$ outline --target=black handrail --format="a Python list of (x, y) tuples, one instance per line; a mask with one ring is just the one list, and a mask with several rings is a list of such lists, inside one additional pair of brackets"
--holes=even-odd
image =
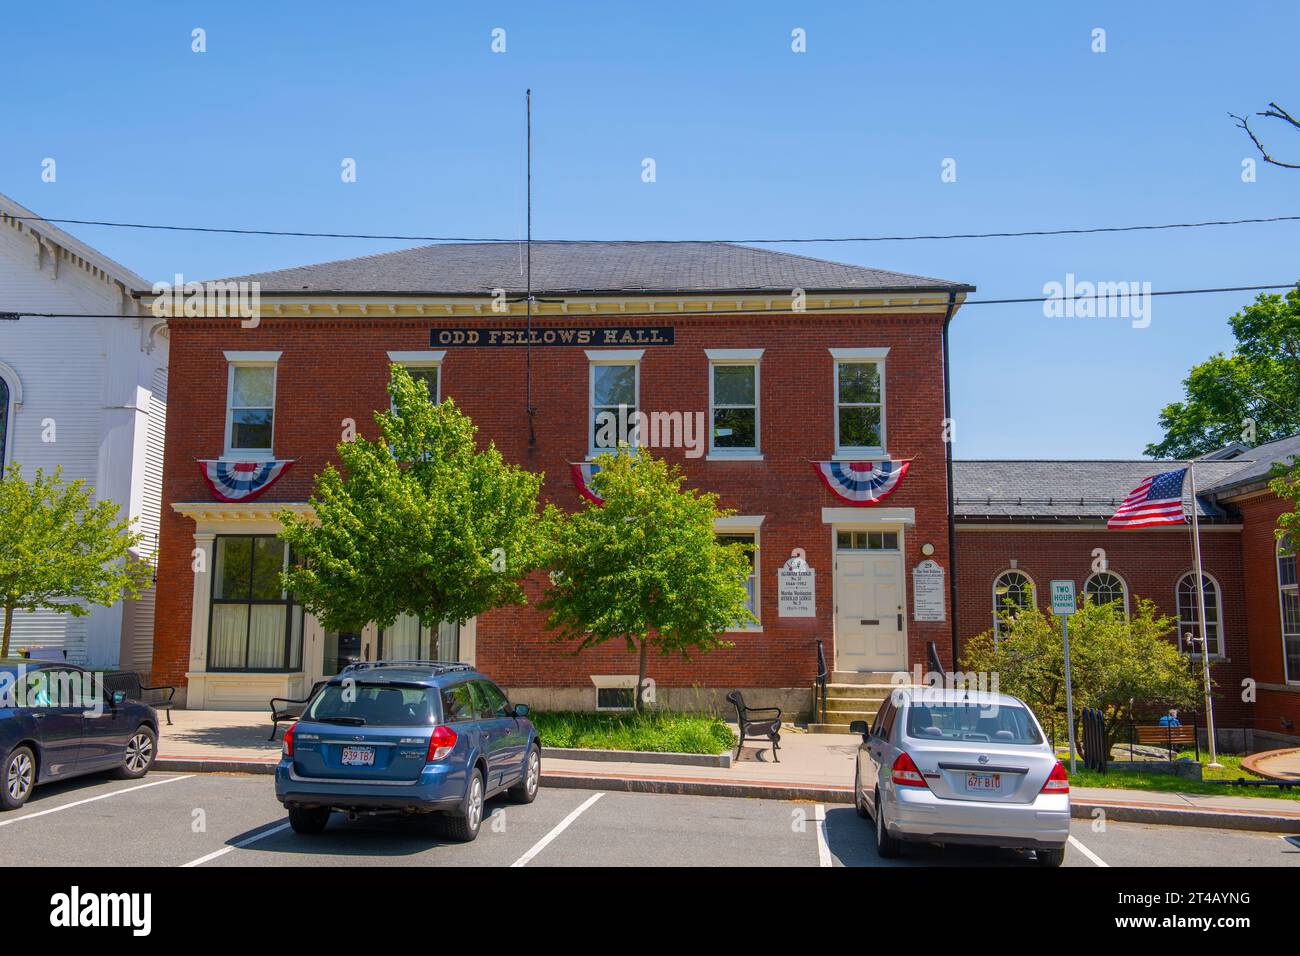
[[(815, 680), (816, 685), (820, 693), (820, 706), (821, 722), (826, 723), (827, 699), (827, 681), (829, 674), (824, 653), (823, 639), (816, 639), (817, 651), (817, 674)], [(814, 709), (816, 710), (818, 701), (814, 698)]]
[(928, 666), (931, 672), (938, 675), (942, 678), (946, 677), (946, 673), (937, 654), (937, 648), (934, 641), (929, 641), (927, 650)]

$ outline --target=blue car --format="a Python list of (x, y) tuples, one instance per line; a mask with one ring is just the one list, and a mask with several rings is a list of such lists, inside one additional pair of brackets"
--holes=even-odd
[(539, 786), (541, 746), (526, 705), (511, 705), (502, 689), (468, 664), (431, 661), (377, 661), (350, 665), (323, 687), (307, 707), (302, 717), (285, 732), (282, 757), (276, 769), (276, 797), (287, 809), (292, 830), (300, 834), (321, 833), (334, 810), (354, 818), (362, 814), (427, 815), (448, 837), (467, 842), (478, 836), (486, 800), (504, 791), (515, 803), (532, 803)]
[(118, 777), (132, 779), (144, 776), (153, 764), (157, 748), (158, 722), (155, 710), (146, 704), (126, 699), (125, 693), (107, 691), (95, 674), (76, 665), (0, 657), (0, 789), (0, 810), (15, 810), (24, 805), (36, 785), (102, 771), (111, 771)]

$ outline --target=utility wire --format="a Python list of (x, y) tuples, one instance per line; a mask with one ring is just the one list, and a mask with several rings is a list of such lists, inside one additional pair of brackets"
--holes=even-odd
[[(702, 316), (723, 317), (746, 314), (799, 314), (825, 312), (844, 313), (871, 311), (897, 311), (918, 306), (892, 304), (816, 307), (796, 310), (790, 307), (721, 310), (596, 313), (569, 313), (559, 316), (547, 314), (546, 319), (562, 318), (576, 320), (586, 317), (600, 319), (635, 318), (654, 318), (671, 319), (679, 317)], [(1100, 293), (1067, 297), (1047, 296), (994, 299), (967, 299), (962, 306), (1020, 304), (1054, 302), (1074, 302), (1099, 299), (1128, 298), (1141, 295), (1160, 296), (1185, 296), (1233, 292), (1270, 291), (1300, 288), (1300, 282), (1279, 284), (1138, 292)], [(132, 317), (117, 313), (80, 313), (9, 311), (0, 313), (0, 320), (15, 320), (21, 318), (115, 318)], [(354, 317), (369, 320), (393, 319), (402, 320), (467, 318), (453, 315), (365, 315)], [(775, 294), (768, 290), (752, 291), (739, 290), (733, 293), (718, 294), (717, 298), (756, 297)], [(897, 296), (909, 294), (907, 290), (880, 290), (880, 294)], [(282, 316), (277, 318), (295, 319), (299, 316)], [(871, 295), (870, 289), (856, 294)], [(920, 294), (934, 295), (934, 289)], [(503, 315), (502, 320), (510, 320), (513, 316)], [(937, 308), (943, 303), (930, 303)], [(681, 297), (690, 297), (691, 293), (684, 293)]]
[[(596, 242), (616, 242), (630, 244), (665, 244), (722, 243), (759, 245), (774, 244), (877, 242), (1034, 237), (1151, 231), (1300, 221), (1300, 215), (1214, 220), (1191, 222), (967, 233), (820, 237), (693, 239), (625, 239), (621, 240), (565, 239), (533, 240), (555, 244), (574, 244)], [(480, 237), (321, 232), (289, 230), (249, 229), (26, 216), (10, 216), (15, 220), (122, 228), (256, 236), (353, 239), (442, 243), (516, 243), (525, 241), (518, 237)]]

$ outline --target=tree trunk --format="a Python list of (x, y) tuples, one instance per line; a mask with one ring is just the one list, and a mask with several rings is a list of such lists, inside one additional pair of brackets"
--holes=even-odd
[(9, 653), (13, 612), (13, 605), (6, 605), (4, 611), (3, 636), (0, 642), (0, 657), (8, 657)]
[(635, 713), (641, 713), (643, 709), (642, 694), (646, 679), (647, 665), (647, 641), (644, 637), (639, 644), (639, 670), (634, 702)]

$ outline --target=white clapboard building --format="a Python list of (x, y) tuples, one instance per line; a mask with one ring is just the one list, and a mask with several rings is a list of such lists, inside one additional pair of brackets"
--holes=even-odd
[[(161, 492), (168, 356), (166, 327), (140, 308), (135, 295), (151, 288), (144, 279), (0, 194), (0, 468), (21, 464), (24, 476), (61, 466), (64, 480), (86, 480), (99, 500), (113, 500), (144, 535), (137, 558), (152, 563), (156, 549)], [(154, 593), (151, 589), (137, 600), (96, 608), (85, 617), (49, 611), (15, 613), (11, 649), (28, 648), (44, 657), (66, 652), (67, 659), (97, 667), (119, 667), (148, 671), (152, 659)]]

